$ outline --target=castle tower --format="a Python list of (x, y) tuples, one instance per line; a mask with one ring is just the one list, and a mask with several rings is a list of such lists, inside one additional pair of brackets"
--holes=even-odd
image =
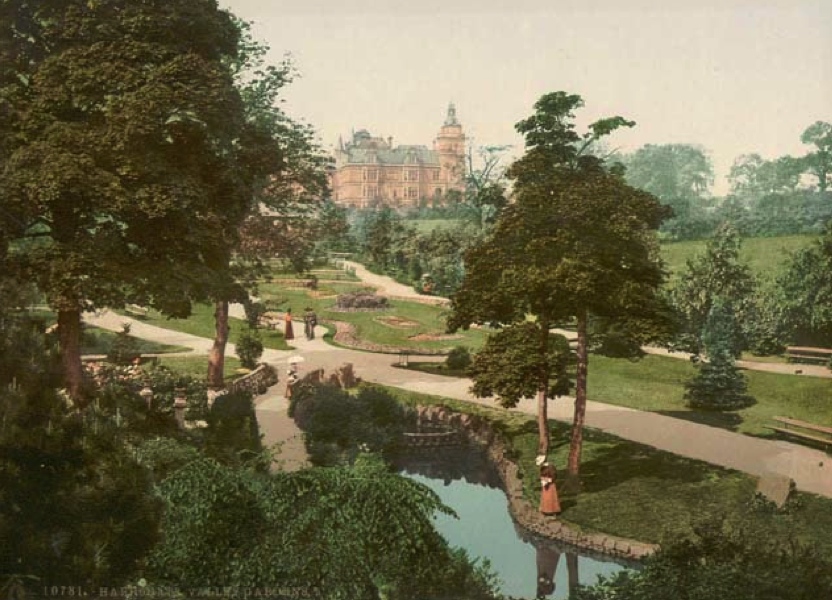
[(460, 191), (464, 190), (465, 166), (466, 139), (461, 126), (457, 119), (455, 105), (451, 102), (448, 107), (446, 118), (434, 143), (434, 149), (438, 154), (440, 165), (440, 177), (447, 186), (448, 190), (454, 189)]

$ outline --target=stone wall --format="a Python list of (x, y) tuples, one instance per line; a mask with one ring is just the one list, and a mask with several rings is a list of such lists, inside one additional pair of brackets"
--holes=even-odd
[(226, 392), (231, 393), (241, 391), (248, 391), (254, 396), (264, 393), (270, 386), (275, 385), (278, 381), (277, 371), (271, 366), (264, 363), (259, 365), (256, 369), (228, 384)]
[(478, 416), (455, 412), (444, 406), (417, 406), (418, 421), (423, 424), (445, 425), (463, 431), (471, 441), (484, 449), (501, 480), (507, 497), (510, 513), (515, 521), (529, 537), (537, 537), (555, 541), (579, 549), (584, 553), (595, 553), (599, 555), (625, 561), (639, 560), (653, 553), (659, 546), (600, 533), (585, 533), (563, 521), (540, 513), (536, 504), (526, 499), (523, 493), (523, 481), (517, 464), (509, 458), (511, 449), (508, 443), (494, 431), (487, 419)]

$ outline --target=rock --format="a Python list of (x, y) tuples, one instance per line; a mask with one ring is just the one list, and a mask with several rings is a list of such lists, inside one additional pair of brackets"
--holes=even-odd
[(761, 495), (768, 500), (774, 503), (778, 508), (782, 508), (786, 503), (790, 494), (793, 484), (792, 480), (788, 477), (777, 473), (766, 473), (759, 478), (756, 493)]

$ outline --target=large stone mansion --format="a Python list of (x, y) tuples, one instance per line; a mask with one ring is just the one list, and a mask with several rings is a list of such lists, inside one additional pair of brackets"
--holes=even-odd
[(392, 138), (372, 137), (368, 131), (362, 129), (354, 133), (351, 141), (345, 144), (340, 139), (335, 154), (335, 165), (331, 175), (331, 184), (333, 199), (338, 205), (361, 208), (385, 205), (398, 208), (416, 206), (422, 203), (435, 201), (444, 202), (450, 192), (462, 192), (464, 188), (466, 139), (461, 126), (457, 119), (454, 104), (449, 104), (445, 121), (441, 127), (431, 149), (424, 145), (392, 145)]

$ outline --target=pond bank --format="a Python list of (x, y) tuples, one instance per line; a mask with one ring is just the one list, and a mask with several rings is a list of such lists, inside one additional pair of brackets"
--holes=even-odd
[(532, 535), (556, 541), (583, 551), (626, 561), (637, 561), (657, 551), (657, 545), (601, 533), (586, 533), (560, 519), (543, 515), (533, 503), (526, 499), (523, 493), (523, 481), (518, 465), (510, 459), (510, 447), (502, 437), (496, 433), (487, 420), (481, 417), (453, 411), (445, 407), (420, 405), (416, 407), (420, 423), (447, 426), (463, 432), (469, 440), (482, 448), (499, 476), (506, 494), (510, 513), (515, 521)]

